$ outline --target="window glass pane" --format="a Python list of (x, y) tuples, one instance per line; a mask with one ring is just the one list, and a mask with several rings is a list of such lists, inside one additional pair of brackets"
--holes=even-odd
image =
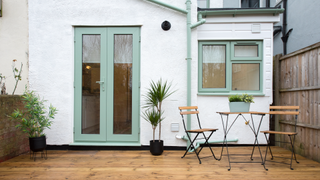
[(237, 57), (258, 57), (258, 45), (235, 45), (234, 48), (234, 56)]
[(202, 87), (205, 88), (226, 88), (226, 49), (225, 45), (204, 45), (202, 55), (203, 55), (202, 70)]
[[(261, 0), (261, 3), (260, 8), (267, 7), (267, 2), (265, 2), (270, 0)], [(270, 2), (269, 1), (269, 3), (270, 3)]]
[(196, 7), (202, 8), (206, 8), (207, 6), (207, 0), (197, 0), (197, 4), (198, 6)]
[(259, 8), (259, 1), (261, 0), (241, 0), (241, 8)]
[(82, 134), (100, 134), (100, 84), (96, 82), (100, 80), (100, 59), (101, 39), (100, 35), (83, 35), (82, 40), (83, 38), (82, 51), (82, 122)]
[(133, 35), (114, 35), (114, 109), (113, 130), (113, 134), (132, 134), (132, 73), (133, 51)]
[(236, 63), (232, 64), (232, 90), (259, 90), (260, 84), (260, 68), (258, 63), (254, 64), (234, 64)]
[(83, 62), (86, 63), (100, 63), (100, 52), (101, 36), (99, 35), (83, 35)]

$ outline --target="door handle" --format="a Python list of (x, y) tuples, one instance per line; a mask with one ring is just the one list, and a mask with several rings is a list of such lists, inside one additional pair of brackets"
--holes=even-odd
[(101, 87), (102, 85), (102, 91), (104, 91), (104, 79), (101, 80), (103, 81), (97, 81), (95, 82), (100, 84)]
[(104, 81), (97, 81), (95, 82), (100, 84), (100, 85), (104, 83)]

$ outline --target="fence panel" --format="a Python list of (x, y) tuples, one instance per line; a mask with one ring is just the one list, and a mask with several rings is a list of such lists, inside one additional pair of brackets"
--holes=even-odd
[[(274, 105), (296, 105), (300, 106), (300, 114), (298, 117), (298, 125), (297, 130), (298, 134), (295, 140), (295, 149), (297, 153), (310, 159), (320, 162), (320, 136), (320, 122), (319, 118), (320, 110), (320, 53), (320, 42), (284, 56), (278, 55), (274, 56)], [(281, 116), (275, 119), (275, 130), (286, 130), (288, 131), (293, 129), (294, 117), (286, 116)], [(289, 149), (290, 149), (289, 144), (276, 144)], [(274, 137), (278, 140), (286, 140), (286, 137)]]

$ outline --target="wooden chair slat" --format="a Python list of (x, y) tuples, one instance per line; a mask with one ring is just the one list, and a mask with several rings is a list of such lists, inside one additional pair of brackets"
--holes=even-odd
[(295, 135), (298, 133), (294, 132), (290, 132), (276, 131), (260, 131), (261, 133), (270, 134), (276, 134), (291, 135)]
[(177, 108), (179, 108), (179, 110), (183, 110), (194, 109), (198, 109), (198, 106), (182, 106)]
[(197, 129), (189, 130), (186, 132), (195, 133), (200, 133), (204, 132), (215, 131), (219, 129), (215, 129), (205, 128), (203, 129)]
[(299, 106), (270, 106), (269, 109), (281, 109), (294, 110), (299, 109)]
[(299, 112), (297, 111), (270, 111), (269, 114), (273, 114), (286, 115), (299, 115)]
[(193, 114), (199, 114), (199, 111), (184, 111), (179, 113), (182, 115)]

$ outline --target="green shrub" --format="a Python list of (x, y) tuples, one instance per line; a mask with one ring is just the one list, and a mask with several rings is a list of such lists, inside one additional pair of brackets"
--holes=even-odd
[(153, 133), (153, 142), (155, 142), (155, 131), (157, 126), (159, 125), (159, 140), (161, 140), (161, 121), (165, 118), (161, 115), (163, 115), (162, 104), (163, 101), (175, 92), (176, 91), (171, 91), (171, 84), (166, 81), (163, 84), (161, 79), (157, 82), (151, 81), (150, 86), (147, 90), (147, 92), (144, 96), (146, 99), (146, 103), (143, 107), (145, 110), (142, 117), (148, 122), (152, 125)]
[(240, 96), (241, 95), (236, 94), (238, 95), (233, 95), (229, 96), (229, 102), (242, 102), (242, 100)]
[(24, 105), (25, 108), (21, 110), (18, 109), (14, 111), (11, 115), (11, 119), (18, 122), (18, 125), (15, 127), (22, 129), (23, 132), (27, 133), (29, 137), (38, 137), (45, 136), (44, 132), (43, 132), (45, 128), (50, 128), (51, 124), (52, 124), (52, 120), (57, 112), (57, 109), (50, 104), (48, 111), (47, 111), (45, 106), (44, 103), (46, 100), (41, 99), (38, 94), (37, 96), (34, 91), (30, 91), (26, 89), (23, 95), (22, 96), (22, 100), (25, 106)]
[(243, 102), (252, 103), (254, 103), (253, 98), (253, 96), (251, 95), (246, 94), (242, 94), (242, 96), (241, 97)]
[(231, 95), (227, 98), (229, 98), (229, 102), (241, 102), (254, 103), (253, 98), (253, 96), (252, 95), (244, 94), (240, 95), (236, 94), (237, 95)]

